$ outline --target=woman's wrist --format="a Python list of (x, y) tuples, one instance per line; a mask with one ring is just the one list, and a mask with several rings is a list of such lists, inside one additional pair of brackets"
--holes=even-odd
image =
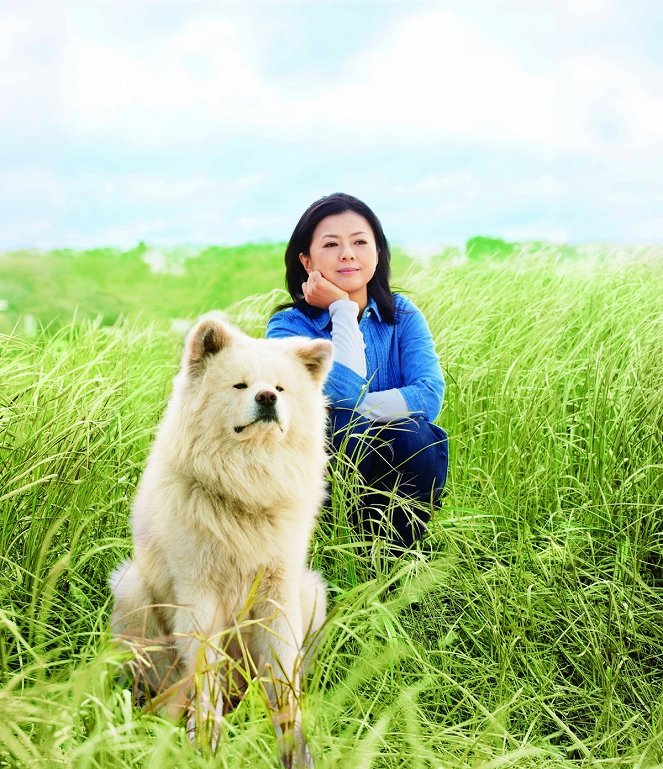
[(331, 302), (328, 309), (332, 318), (339, 313), (351, 312), (355, 318), (358, 316), (359, 310), (359, 305), (354, 301), (347, 298), (340, 298)]

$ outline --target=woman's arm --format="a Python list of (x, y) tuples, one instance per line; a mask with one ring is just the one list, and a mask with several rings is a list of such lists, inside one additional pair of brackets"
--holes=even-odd
[[(335, 360), (343, 364), (363, 378), (366, 378), (366, 362), (364, 338), (357, 319), (359, 309), (357, 304), (350, 300), (338, 300), (329, 306), (332, 323), (332, 336)], [(388, 391), (376, 392), (367, 392), (356, 407), (359, 413), (374, 421), (389, 421), (398, 417), (403, 418), (409, 416), (409, 410), (404, 398), (397, 388)]]
[(445, 384), (430, 331), (423, 315), (413, 303), (400, 297), (399, 301), (403, 304), (405, 311), (399, 312), (398, 338), (401, 386), (393, 389), (368, 393), (359, 406), (360, 413), (370, 419), (381, 422), (417, 415), (422, 415), (430, 423), (436, 419), (442, 406)]
[(403, 395), (398, 387), (388, 390), (382, 391), (368, 392), (356, 409), (363, 416), (375, 422), (386, 422), (398, 419), (403, 419), (412, 415)]
[[(365, 342), (357, 320), (359, 311), (357, 303), (350, 300), (338, 300), (329, 305), (330, 314), (332, 321), (332, 338), (334, 345), (334, 359), (366, 380), (366, 367)], [(359, 413), (374, 421), (388, 421), (409, 416), (409, 410), (402, 394), (398, 389), (380, 392), (367, 392), (364, 385), (364, 396), (355, 406)]]
[[(430, 331), (423, 315), (413, 303), (406, 301), (406, 311), (401, 313), (399, 328), (399, 354), (403, 386), (382, 391), (365, 392), (364, 397), (356, 401), (357, 412), (374, 421), (383, 422), (420, 414), (432, 422), (439, 413), (442, 403), (445, 384)], [(332, 335), (335, 351), (335, 360), (360, 376), (366, 388), (366, 362), (363, 337), (357, 321), (357, 304), (349, 300), (334, 302), (329, 308), (332, 319)]]
[(431, 333), (424, 317), (420, 310), (410, 300), (404, 300), (406, 310), (400, 313), (399, 346), (400, 363), (403, 385), (399, 390), (403, 396), (411, 413), (423, 414), (427, 421), (433, 422), (439, 414), (443, 402), (445, 383)]

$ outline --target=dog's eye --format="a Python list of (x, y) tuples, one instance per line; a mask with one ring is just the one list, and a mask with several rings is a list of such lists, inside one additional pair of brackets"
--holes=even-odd
[(249, 386), (245, 383), (238, 383), (232, 386), (236, 389), (245, 389)]
[(284, 388), (280, 386), (276, 386), (275, 390), (276, 389), (279, 392), (283, 392), (284, 390)]

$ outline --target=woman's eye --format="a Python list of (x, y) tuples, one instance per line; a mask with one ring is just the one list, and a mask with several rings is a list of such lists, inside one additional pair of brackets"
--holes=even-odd
[(355, 242), (357, 243), (355, 244), (363, 245), (367, 244), (365, 240), (359, 240)]
[(328, 242), (323, 246), (324, 248), (331, 247), (335, 247), (337, 244), (333, 242)]
[(276, 389), (279, 392), (283, 392), (284, 390), (284, 388), (280, 386), (276, 386), (275, 390)]
[(245, 383), (238, 383), (233, 385), (233, 387), (236, 389), (245, 389), (249, 386)]

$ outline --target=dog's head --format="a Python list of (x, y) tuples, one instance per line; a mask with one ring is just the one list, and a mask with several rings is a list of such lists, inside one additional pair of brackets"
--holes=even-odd
[(332, 343), (326, 340), (313, 340), (297, 337), (280, 340), (253, 339), (225, 323), (216, 315), (211, 314), (200, 319), (191, 330), (186, 340), (180, 373), (176, 385), (180, 398), (180, 407), (186, 409), (191, 419), (191, 427), (200, 432), (203, 440), (232, 442), (257, 443), (296, 439), (308, 430), (317, 433), (324, 429), (324, 400), (322, 389), (332, 359)]

